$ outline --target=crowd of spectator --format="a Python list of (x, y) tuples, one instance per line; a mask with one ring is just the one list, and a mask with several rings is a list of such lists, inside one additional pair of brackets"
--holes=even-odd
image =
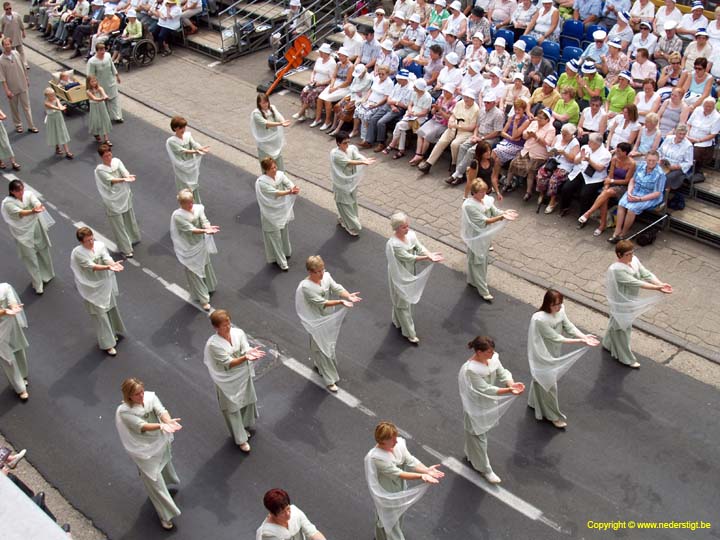
[[(574, 199), (580, 199), (579, 228), (583, 228), (594, 212), (601, 212), (596, 237), (606, 228), (608, 204), (619, 201), (618, 216), (631, 215), (610, 238), (613, 243), (627, 235), (636, 212), (662, 205), (668, 191), (680, 188), (696, 168), (713, 162), (715, 138), (720, 130), (720, 109), (715, 98), (715, 76), (720, 76), (713, 52), (720, 49), (720, 7), (711, 21), (706, 18), (702, 2), (694, 1), (684, 16), (672, 0), (659, 8), (648, 0), (534, 0), (477, 0), (473, 3), (397, 0), (389, 17), (383, 8), (376, 9), (372, 26), (343, 25), (344, 43), (338, 51), (323, 43), (308, 86), (302, 91), (302, 109), (293, 116), (301, 122), (312, 113), (310, 126), (334, 135), (351, 121), (350, 137), (360, 137), (359, 147), (399, 159), (405, 157), (411, 132), (418, 138), (408, 163), (427, 174), (437, 165), (447, 147), (450, 151), (450, 174), (444, 181), (451, 185), (463, 184), (470, 173), (491, 185), (500, 201), (506, 193), (524, 187), (525, 202), (537, 195), (539, 205), (549, 196), (545, 212), (567, 214)], [(547, 56), (544, 43), (561, 42), (566, 21), (581, 21), (589, 40), (567, 61)], [(653, 189), (641, 196), (634, 192), (650, 172)]]

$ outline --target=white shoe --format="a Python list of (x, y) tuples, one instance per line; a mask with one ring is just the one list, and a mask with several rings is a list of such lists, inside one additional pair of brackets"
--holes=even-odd
[(418, 337), (409, 337), (407, 338), (410, 343), (416, 344), (420, 341)]
[(495, 473), (491, 471), (490, 473), (485, 473), (484, 476), (489, 483), (494, 484), (499, 484), (501, 483), (501, 479)]
[(321, 124), (323, 125), (319, 128), (321, 132), (327, 130), (330, 126), (330, 124)]
[(245, 453), (249, 453), (251, 450), (251, 449), (250, 445), (246, 442), (240, 445), (239, 446), (240, 450)]
[(551, 214), (555, 211), (556, 207), (557, 206), (554, 206), (548, 205), (545, 210), (544, 213), (547, 214)]
[(335, 393), (339, 392), (338, 391), (338, 388), (336, 384), (331, 384), (333, 385), (328, 385), (327, 388), (330, 392)]
[(161, 526), (166, 530), (172, 530), (174, 527), (172, 521), (166, 521), (161, 519), (160, 522), (161, 522)]
[(321, 122), (318, 120), (314, 120), (309, 126), (310, 128), (314, 128), (318, 126)]
[(494, 299), (494, 297), (490, 294), (486, 295), (483, 295), (482, 298), (485, 301), (491, 303)]
[(640, 367), (640, 363), (639, 362), (635, 362), (631, 364), (630, 363), (629, 367), (634, 369), (638, 369)]
[(117, 350), (113, 347), (112, 347), (106, 351), (108, 355), (112, 356), (116, 356), (117, 354)]
[(300, 119), (300, 114), (298, 113), (294, 113), (292, 116), (292, 118), (296, 120)]
[(24, 449), (14, 455), (16, 456), (7, 462), (7, 466), (11, 469), (15, 469), (15, 468), (20, 461), (25, 457), (27, 451), (28, 450)]
[(557, 428), (562, 429), (566, 427), (567, 427), (567, 422), (566, 422), (563, 420), (556, 420), (551, 423)]

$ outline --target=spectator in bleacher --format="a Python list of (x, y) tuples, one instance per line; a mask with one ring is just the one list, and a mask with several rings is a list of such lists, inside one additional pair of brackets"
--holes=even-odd
[(169, 45), (170, 38), (173, 34), (181, 29), (181, 22), (182, 10), (179, 5), (179, 0), (165, 0), (164, 4), (158, 9), (156, 15), (158, 19), (157, 27), (153, 33), (155, 43), (162, 57), (173, 53)]
[(405, 15), (401, 12), (399, 13), (393, 13), (391, 17), (391, 21), (384, 39), (391, 39), (395, 46), (403, 34), (405, 30), (406, 26), (406, 22)]
[(490, 43), (492, 39), (491, 34), (491, 26), (484, 9), (480, 7), (473, 7), (468, 18), (467, 27), (467, 36), (474, 36), (479, 33), (481, 36), (482, 43)]
[(638, 136), (641, 126), (637, 121), (638, 119), (637, 107), (633, 104), (629, 104), (624, 107), (621, 114), (611, 120), (608, 126), (608, 135), (606, 145), (609, 150), (613, 151), (620, 142), (627, 142), (633, 146)]
[(529, 105), (531, 114), (535, 114), (540, 110), (545, 108), (552, 109), (560, 98), (560, 95), (556, 88), (557, 84), (557, 80), (554, 75), (550, 75), (544, 79), (541, 87), (536, 89), (532, 94)]
[[(544, 212), (546, 214), (552, 214), (557, 206), (557, 195), (569, 174), (574, 168), (574, 161), (580, 149), (580, 145), (575, 136), (577, 129), (574, 124), (565, 124), (555, 138), (549, 153), (556, 163), (554, 170), (549, 166), (549, 161), (538, 170), (536, 190), (539, 194), (538, 199), (540, 205), (546, 195), (550, 197), (549, 203)], [(573, 90), (569, 88), (565, 90)]]
[(575, 158), (575, 166), (568, 176), (568, 180), (563, 184), (558, 196), (560, 213), (561, 217), (568, 213), (573, 199), (578, 195), (580, 204), (581, 212), (590, 207), (595, 199), (602, 181), (606, 178), (606, 170), (613, 156), (603, 144), (603, 133), (590, 133), (588, 140), (588, 144), (581, 147), (580, 151)]
[(343, 39), (343, 47), (348, 51), (350, 60), (354, 62), (356, 58), (360, 55), (364, 41), (363, 37), (357, 32), (357, 28), (352, 23), (346, 23), (343, 27), (344, 38)]
[(622, 51), (627, 52), (629, 44), (632, 42), (634, 33), (629, 24), (630, 16), (628, 12), (619, 12), (617, 22), (609, 31), (607, 37), (607, 41), (611, 42), (615, 40), (620, 40)]
[(578, 74), (580, 67), (577, 60), (573, 59), (565, 64), (565, 72), (559, 76), (557, 88), (560, 90), (565, 87), (570, 87), (574, 89), (577, 96), (578, 88), (578, 82), (579, 78)]
[(68, 50), (74, 47), (76, 51), (73, 57), (81, 56), (81, 48), (86, 37), (95, 33), (98, 26), (103, 19), (104, 11), (104, 7), (103, 0), (93, 0), (90, 6), (90, 11), (89, 15), (83, 18), (80, 23), (74, 28), (73, 35), (68, 38), (68, 43), (63, 48), (63, 50)]
[(505, 84), (501, 81), (502, 74), (499, 68), (494, 67), (489, 74), (489, 78), (486, 82), (483, 92), (492, 92), (492, 94), (496, 96), (500, 96), (504, 95), (505, 89)]
[(420, 24), (420, 17), (416, 12), (408, 19), (408, 24), (397, 43), (398, 49), (396, 53), (400, 59), (416, 56), (420, 50), (425, 40), (426, 35), (426, 31)]
[(660, 94), (662, 102), (668, 100), (674, 87), (680, 87), (680, 83), (685, 75), (681, 65), (682, 58), (680, 52), (673, 52), (668, 57), (669, 64), (667, 65), (661, 70), (658, 82), (658, 93)]
[(656, 92), (655, 79), (644, 79), (642, 91), (638, 92), (634, 102), (638, 109), (639, 119), (640, 124), (644, 124), (646, 116), (650, 113), (657, 113), (661, 104), (660, 94)]
[(530, 0), (520, 0), (517, 7), (511, 17), (511, 30), (513, 30), (516, 42), (523, 35), (527, 33), (528, 26), (535, 16), (538, 11), (538, 7)]
[(639, 163), (633, 176), (630, 181), (626, 192), (621, 198), (618, 204), (615, 230), (612, 236), (607, 240), (611, 243), (616, 243), (627, 236), (637, 216), (647, 209), (651, 209), (662, 203), (666, 181), (666, 176), (658, 165), (659, 157), (657, 151), (650, 151), (647, 155), (645, 161)]
[(694, 158), (700, 166), (707, 166), (712, 163), (715, 138), (720, 131), (720, 113), (715, 109), (716, 101), (713, 97), (707, 97), (702, 102), (702, 107), (697, 109), (692, 113), (687, 121), (689, 129), (687, 137), (690, 142), (694, 144)]
[(554, 6), (552, 0), (541, 0), (541, 6), (536, 12), (527, 27), (525, 34), (537, 38), (538, 44), (542, 44), (546, 39), (552, 41), (559, 41), (561, 26), (559, 23), (560, 18), (558, 9)]
[(318, 98), (318, 105), (315, 118), (319, 119), (319, 112), (322, 107), (325, 111), (325, 118), (320, 130), (325, 132), (332, 124), (332, 115), (333, 105), (342, 99), (350, 93), (350, 85), (352, 81), (352, 76), (353, 66), (349, 59), (349, 52), (345, 47), (341, 47), (338, 51), (335, 71), (327, 87), (321, 93)]
[(17, 51), (19, 54), (24, 66), (28, 68), (23, 45), (23, 41), (26, 37), (25, 28), (23, 24), (22, 16), (13, 10), (11, 3), (7, 1), (3, 3), (4, 14), (0, 20), (0, 35), (11, 38), (13, 45), (13, 49)]
[(415, 10), (416, 4), (414, 0), (396, 0), (392, 12), (397, 13), (402, 12), (407, 18)]
[[(485, 92), (482, 99), (483, 104), (479, 111), (477, 123), (472, 136), (461, 144), (458, 151), (456, 168), (452, 174), (445, 182), (451, 185), (458, 185), (462, 182), (467, 170), (473, 159), (478, 159), (476, 152), (476, 147), (481, 144), (488, 145), (488, 160), (490, 156), (490, 149), (499, 139), (505, 120), (504, 114), (497, 106), (497, 97), (490, 92)], [(490, 181), (491, 166), (486, 178), (482, 178), (488, 182)]]
[(495, 29), (499, 29), (509, 27), (511, 24), (511, 19), (513, 14), (517, 8), (517, 0), (492, 0), (488, 9), (488, 16)]
[(613, 85), (608, 94), (605, 103), (605, 109), (609, 119), (612, 119), (616, 116), (622, 113), (624, 106), (635, 103), (636, 92), (630, 85), (632, 77), (630, 73), (626, 70), (619, 74), (617, 84)]
[(552, 146), (556, 136), (555, 128), (552, 122), (552, 110), (545, 108), (537, 112), (534, 119), (522, 133), (525, 143), (519, 154), (510, 163), (507, 175), (508, 181), (514, 183), (514, 178), (517, 176), (526, 178), (526, 192), (523, 196), (523, 201), (529, 201), (532, 196), (536, 174), (540, 167), (545, 164), (549, 156), (548, 148)]
[(435, 98), (446, 84), (452, 85), (456, 90), (459, 86), (463, 76), (461, 70), (457, 67), (459, 63), (459, 57), (454, 53), (450, 53), (445, 56), (444, 63), (445, 64), (438, 75), (435, 87), (431, 93)]
[(530, 61), (524, 71), (524, 83), (532, 93), (540, 87), (549, 75), (553, 74), (554, 70), (553, 64), (548, 60), (544, 58), (543, 48), (536, 46), (530, 51)]
[[(515, 101), (519, 98), (521, 98), (528, 102), (530, 101), (531, 95), (527, 87), (523, 85), (524, 77), (522, 73), (514, 73), (512, 83), (505, 86), (505, 90), (499, 100), (499, 109), (509, 115)], [(493, 96), (494, 92), (489, 94)]]
[(378, 153), (385, 149), (388, 128), (392, 127), (399, 120), (404, 116), (409, 104), (412, 92), (414, 87), (409, 83), (410, 73), (406, 70), (400, 70), (396, 77), (397, 81), (393, 87), (392, 91), (384, 105), (378, 108), (369, 121), (365, 139), (369, 143), (374, 145), (374, 152)]
[(445, 0), (436, 0), (433, 4), (433, 9), (430, 14), (428, 20), (428, 32), (431, 26), (435, 26), (438, 30), (442, 28), (446, 19), (451, 15), (446, 9), (446, 4)]
[(53, 4), (48, 3), (40, 18), (40, 25), (38, 29), (42, 32), (42, 38), (49, 38), (60, 19), (65, 12), (72, 8), (73, 0), (63, 0)]
[(602, 105), (602, 100), (599, 96), (595, 96), (590, 99), (589, 106), (582, 110), (579, 121), (577, 135), (580, 146), (588, 145), (589, 135), (593, 133), (597, 133), (604, 134), (606, 131), (608, 118), (605, 110)]
[(443, 24), (443, 29), (446, 35), (451, 31), (458, 40), (462, 41), (466, 39), (467, 29), (467, 17), (462, 12), (462, 3), (458, 0), (454, 0), (450, 5), (449, 12), (450, 10), (450, 16), (446, 18)]
[(672, 88), (670, 98), (665, 101), (661, 106), (658, 113), (660, 119), (659, 128), (662, 136), (665, 137), (681, 122), (681, 117), (685, 118), (689, 117), (690, 112), (686, 113), (686, 106), (682, 101), (684, 93), (681, 88)]
[(382, 110), (393, 90), (393, 84), (392, 80), (389, 76), (389, 68), (386, 66), (378, 66), (373, 77), (373, 83), (370, 89), (361, 102), (357, 104), (354, 115), (360, 122), (360, 136), (362, 140), (358, 146), (361, 148), (368, 148), (372, 147), (372, 141), (368, 141), (368, 135), (374, 134), (368, 130), (371, 120), (375, 114), (379, 112), (378, 109)]
[(464, 58), (466, 50), (464, 43), (454, 34), (455, 30), (451, 29), (445, 31), (445, 38), (446, 42), (445, 49), (445, 54), (447, 55), (453, 53), (457, 55), (459, 59)]
[(576, 20), (582, 21), (585, 27), (586, 27), (597, 22), (601, 14), (601, 9), (602, 5), (601, 0), (574, 0), (573, 7), (573, 19)]
[(592, 97), (599, 96), (604, 102), (605, 98), (605, 82), (602, 76), (598, 73), (595, 65), (593, 61), (589, 61), (582, 64), (581, 70), (582, 76), (578, 80), (578, 97), (579, 105), (581, 110), (586, 109)]
[(289, 28), (288, 38), (291, 42), (300, 35), (306, 35), (310, 33), (313, 25), (313, 12), (303, 7), (300, 0), (290, 0), (289, 5), (289, 10), (287, 14), (287, 24)]
[(412, 165), (416, 165), (423, 161), (424, 156), (431, 144), (436, 143), (447, 128), (449, 119), (456, 104), (455, 91), (455, 87), (451, 85), (447, 85), (442, 89), (442, 93), (431, 107), (431, 113), (432, 117), (417, 130), (417, 139), (416, 152), (409, 162)]
[(354, 118), (354, 112), (356, 107), (362, 100), (369, 91), (374, 79), (371, 74), (367, 72), (364, 65), (360, 64), (355, 66), (352, 73), (353, 77), (349, 88), (351, 93), (343, 99), (334, 107), (334, 117), (333, 124), (328, 130), (328, 135), (335, 136), (342, 128), (344, 122), (353, 122), (353, 131), (349, 134), (351, 139), (359, 133), (360, 120)]
[(709, 40), (710, 44), (712, 45), (714, 50), (720, 51), (720, 5), (714, 10), (715, 19), (709, 22), (706, 31), (708, 32)]
[[(508, 118), (500, 134), (501, 139), (492, 151), (493, 169), (491, 177), (491, 182), (499, 202), (503, 199), (499, 184), (499, 178), (501, 169), (504, 164), (513, 160), (520, 152), (525, 143), (522, 134), (529, 125), (531, 120), (528, 109), (528, 104), (524, 99), (520, 98), (513, 103), (514, 114)], [(512, 182), (512, 178), (509, 178), (502, 191), (514, 191), (514, 186)]]
[(701, 28), (707, 28), (709, 21), (703, 14), (704, 6), (703, 1), (697, 0), (693, 0), (691, 8), (691, 12), (684, 15), (678, 25), (677, 32), (681, 38), (688, 40), (692, 40), (696, 33)]
[(381, 53), (381, 47), (379, 42), (375, 39), (374, 30), (368, 26), (364, 26), (359, 29), (359, 31), (364, 37), (364, 42), (359, 55), (355, 61), (355, 65), (362, 64), (364, 65), (367, 71), (373, 71), (377, 58)]
[(688, 127), (686, 124), (679, 124), (674, 130), (674, 132), (668, 134), (659, 149), (659, 153), (660, 163), (666, 172), (667, 183), (671, 190), (675, 190), (679, 189), (692, 172), (694, 156), (693, 144), (687, 139)]
[[(418, 54), (414, 55), (408, 55), (403, 61), (403, 66), (410, 68), (414, 62), (419, 66), (426, 66), (432, 62), (431, 53), (432, 46), (440, 47), (439, 58), (440, 60), (444, 54), (447, 43), (444, 36), (441, 34), (438, 26), (429, 25), (426, 33), (424, 42)], [(418, 69), (414, 69), (414, 73), (418, 74)], [(434, 59), (437, 63), (438, 58)]]
[(682, 19), (682, 13), (676, 6), (675, 0), (665, 0), (665, 5), (657, 10), (653, 23), (653, 31), (657, 36), (662, 37), (665, 31), (667, 23), (673, 21), (676, 25), (672, 27), (675, 29)]
[(8, 100), (15, 129), (17, 133), (23, 133), (23, 126), (18, 105), (22, 107), (28, 127), (28, 131), (32, 133), (39, 133), (33, 121), (29, 95), (29, 80), (26, 69), (20, 57), (19, 53), (13, 50), (11, 37), (2, 38), (2, 53), (0, 57), (0, 80)]
[(378, 41), (378, 42), (382, 42), (384, 39), (389, 27), (389, 20), (385, 16), (385, 11), (382, 7), (375, 9), (375, 16), (373, 22), (373, 29), (375, 37)]
[(196, 16), (202, 13), (203, 9), (202, 4), (202, 0), (185, 0), (181, 5), (182, 13), (181, 19), (183, 27), (190, 27), (186, 34), (191, 35), (197, 33), (198, 29), (191, 19)]
[(394, 51), (394, 42), (390, 39), (385, 39), (382, 43), (380, 53), (376, 59), (375, 66), (375, 70), (381, 66), (385, 66), (388, 67), (391, 77), (396, 74), (400, 64), (400, 59)]
[(146, 0), (146, 3), (140, 4), (136, 10), (138, 12), (140, 21), (147, 30), (150, 35), (155, 31), (158, 21), (157, 17), (154, 15), (163, 4), (164, 0)]
[(644, 21), (652, 23), (655, 17), (655, 5), (649, 0), (635, 0), (635, 1), (630, 11), (630, 24), (634, 31), (638, 31), (640, 23)]
[(327, 42), (318, 49), (319, 56), (316, 60), (311, 74), (309, 84), (303, 88), (300, 96), (301, 100), (301, 107), (299, 111), (292, 116), (299, 122), (304, 122), (307, 109), (315, 109), (316, 113), (312, 128), (320, 124), (320, 116), (322, 112), (322, 108), (319, 104), (318, 98), (323, 91), (328, 87), (333, 76), (335, 74), (336, 62), (332, 57), (332, 48)]
[(471, 137), (476, 128), (479, 115), (479, 108), (476, 102), (477, 95), (469, 89), (462, 92), (462, 99), (457, 102), (448, 121), (447, 128), (438, 140), (429, 157), (418, 165), (418, 169), (423, 173), (427, 174), (431, 168), (439, 159), (446, 148), (450, 145), (451, 155), (451, 169), (455, 169), (460, 145)]
[(593, 231), (593, 236), (598, 237), (603, 233), (607, 226), (607, 218), (609, 202), (614, 199), (620, 199), (626, 191), (628, 183), (635, 173), (636, 163), (629, 155), (631, 145), (627, 143), (619, 143), (610, 162), (610, 167), (607, 176), (603, 181), (602, 190), (591, 207), (578, 218), (577, 230), (584, 228), (592, 215), (599, 209), (600, 213), (599, 226)]
[(694, 71), (684, 73), (683, 77), (678, 85), (685, 93), (683, 101), (686, 105), (690, 107), (690, 113), (700, 107), (704, 99), (709, 96), (713, 85), (713, 80), (707, 70), (708, 60), (703, 57), (694, 59)]
[(496, 37), (494, 43), (494, 50), (489, 55), (488, 60), (484, 68), (489, 78), (489, 74), (495, 66), (500, 69), (501, 75), (504, 70), (510, 61), (510, 55), (506, 50), (506, 40), (502, 37)]
[(596, 68), (599, 68), (602, 62), (602, 56), (607, 55), (609, 52), (608, 44), (606, 42), (607, 33), (603, 30), (596, 30), (592, 35), (594, 41), (587, 46), (579, 60), (582, 66), (586, 61), (592, 61)]
[(657, 151), (661, 141), (661, 134), (658, 128), (659, 120), (657, 113), (653, 112), (649, 112), (644, 119), (644, 125), (640, 130), (630, 154), (632, 158), (639, 161), (643, 160), (645, 155), (651, 151)]
[(427, 121), (429, 112), (432, 105), (432, 98), (427, 90), (428, 86), (424, 79), (417, 79), (413, 85), (413, 89), (409, 104), (404, 116), (396, 125), (393, 133), (393, 137), (390, 143), (382, 152), (387, 155), (394, 149), (393, 159), (399, 159), (405, 156), (406, 141), (407, 133), (411, 128), (414, 132)]
[(502, 81), (505, 83), (512, 83), (515, 74), (517, 73), (521, 74), (524, 81), (524, 74), (530, 63), (530, 55), (525, 52), (526, 48), (526, 45), (524, 41), (519, 40), (513, 44), (513, 53), (510, 58), (503, 71)]
[(137, 19), (137, 15), (135, 9), (130, 8), (126, 13), (126, 25), (121, 35), (114, 41), (113, 46), (114, 51), (112, 56), (112, 60), (115, 64), (119, 63), (120, 59), (129, 57), (133, 42), (140, 39), (143, 34), (143, 29), (142, 25)]
[(632, 78), (631, 86), (636, 89), (642, 88), (644, 81), (649, 78), (657, 81), (658, 71), (657, 67), (653, 62), (649, 60), (649, 55), (647, 50), (643, 48), (639, 48), (636, 52), (636, 57), (633, 63), (630, 71)]
[(120, 26), (121, 20), (115, 13), (114, 7), (112, 5), (108, 5), (105, 9), (103, 19), (98, 26), (97, 31), (92, 37), (86, 58), (90, 58), (94, 53), (98, 43), (105, 43), (109, 38), (112, 33), (118, 31)]
[(79, 0), (75, 5), (72, 11), (68, 12), (61, 17), (54, 34), (48, 42), (53, 43), (61, 47), (65, 45), (70, 34), (76, 24), (84, 17), (88, 15), (91, 6), (87, 0)]
[(487, 50), (485, 48), (482, 44), (483, 40), (482, 34), (476, 33), (472, 38), (472, 42), (466, 49), (464, 58), (461, 60), (460, 67), (462, 69), (474, 62), (478, 62), (481, 67), (480, 71), (482, 72), (487, 62), (488, 56)]
[(486, 80), (482, 74), (481, 64), (478, 62), (471, 62), (468, 66), (465, 74), (461, 80), (459, 91), (455, 90), (458, 94), (469, 90), (477, 96), (481, 95), (486, 85)]
[(640, 24), (640, 33), (635, 35), (634, 36), (628, 51), (631, 58), (634, 58), (638, 49), (642, 48), (646, 49), (651, 57), (654, 55), (658, 40), (657, 36), (651, 33), (651, 24), (645, 21)]
[(600, 24), (607, 28), (612, 28), (617, 22), (619, 14), (626, 11), (629, 12), (631, 5), (630, 0), (606, 0), (601, 13), (601, 17), (598, 21), (598, 24)]
[[(667, 67), (670, 61), (669, 59), (672, 54), (676, 53), (681, 57), (683, 45), (682, 41), (676, 33), (677, 22), (673, 21), (666, 21), (664, 24), (664, 31), (659, 39), (653, 54), (653, 60), (659, 68)], [(682, 70), (681, 62), (678, 63)], [(658, 85), (661, 87), (664, 85)]]
[(552, 108), (552, 121), (557, 133), (560, 133), (562, 126), (568, 123), (578, 126), (580, 112), (579, 107), (575, 98), (575, 90), (571, 87), (562, 87), (559, 92), (561, 97)]
[(622, 45), (620, 39), (616, 39), (609, 42), (609, 53), (603, 56), (600, 70), (605, 76), (605, 83), (608, 88), (612, 88), (618, 80), (619, 74), (628, 69), (630, 62), (627, 54), (622, 51)]
[(429, 53), (430, 51), (429, 61), (422, 67), (423, 78), (426, 82), (429, 88), (433, 88), (437, 81), (439, 74), (443, 68), (443, 48), (439, 45), (435, 44), (430, 47)]
[(714, 50), (708, 39), (708, 34), (705, 28), (700, 28), (695, 35), (695, 40), (687, 45), (683, 57), (683, 69), (688, 72), (691, 72), (694, 65), (695, 60), (699, 58), (704, 58), (707, 62), (706, 70), (710, 72), (712, 68)]

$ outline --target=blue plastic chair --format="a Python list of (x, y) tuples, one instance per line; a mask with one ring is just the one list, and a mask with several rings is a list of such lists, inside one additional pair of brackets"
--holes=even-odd
[(563, 48), (567, 46), (573, 46), (582, 47), (583, 39), (585, 35), (585, 30), (582, 21), (577, 21), (571, 19), (564, 21), (560, 37), (560, 43)]
[[(506, 49), (508, 52), (512, 52), (512, 47), (514, 43), (514, 35), (513, 31), (506, 29), (501, 29), (496, 31), (495, 39), (498, 37), (503, 37), (506, 42)], [(494, 39), (493, 42), (494, 44)]]
[(607, 32), (607, 29), (602, 25), (589, 25), (585, 33), (585, 37), (581, 46), (584, 49), (589, 45), (594, 42), (592, 35), (595, 31), (600, 30)]
[(560, 46), (557, 42), (547, 41), (543, 41), (542, 46), (544, 57), (551, 61), (556, 68), (557, 68), (559, 62), (561, 57)]
[(537, 46), (537, 40), (535, 37), (528, 35), (524, 35), (519, 38), (520, 40), (525, 42), (526, 46), (526, 50), (529, 54), (533, 47)]
[(584, 51), (581, 48), (572, 46), (562, 47), (562, 53), (560, 61), (558, 63), (558, 73), (564, 73), (565, 64), (574, 59), (579, 59)]

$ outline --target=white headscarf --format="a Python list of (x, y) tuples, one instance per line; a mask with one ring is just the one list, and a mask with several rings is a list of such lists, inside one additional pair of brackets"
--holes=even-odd
[(474, 254), (479, 257), (486, 256), (491, 242), (494, 236), (500, 232), (507, 224), (504, 220), (485, 227), (481, 227), (476, 223), (472, 221), (468, 214), (468, 208), (472, 206), (477, 207), (484, 213), (494, 205), (494, 199), (487, 194), (481, 202), (472, 197), (465, 200), (462, 205), (461, 214), (461, 224), (460, 235), (463, 241)]
[(416, 238), (414, 231), (408, 231), (406, 238), (406, 243), (404, 243), (394, 235), (390, 237), (386, 244), (386, 255), (388, 263), (388, 272), (389, 280), (391, 285), (405, 301), (411, 304), (415, 304), (419, 302), (432, 270), (433, 266), (430, 265), (417, 275), (414, 275), (402, 266), (395, 256), (394, 247), (401, 247), (406, 248), (414, 243)]
[(398, 492), (389, 492), (380, 484), (376, 467), (373, 463), (374, 458), (389, 463), (400, 461), (406, 450), (406, 444), (404, 438), (398, 437), (397, 442), (391, 453), (374, 446), (365, 457), (364, 461), (367, 483), (379, 517), (385, 531), (390, 531), (395, 525), (403, 514), (425, 494), (430, 485), (424, 483), (414, 487)]
[(296, 196), (283, 196), (279, 197), (269, 196), (264, 193), (261, 188), (261, 184), (265, 183), (274, 187), (283, 180), (285, 174), (281, 171), (277, 171), (275, 181), (269, 176), (264, 174), (257, 178), (255, 185), (255, 191), (259, 207), (263, 218), (279, 229), (283, 229), (289, 221), (294, 220), (293, 208), (296, 200)]
[(173, 441), (173, 435), (160, 430), (153, 432), (135, 433), (122, 421), (121, 414), (129, 414), (141, 417), (147, 412), (146, 407), (150, 407), (155, 397), (155, 392), (144, 391), (144, 404), (131, 407), (124, 403), (118, 406), (115, 417), (116, 427), (123, 446), (140, 470), (152, 480), (157, 481), (160, 472), (167, 462), (165, 458), (167, 445)]
[(551, 355), (537, 327), (539, 322), (554, 325), (563, 320), (565, 316), (564, 305), (559, 312), (554, 314), (538, 311), (532, 316), (528, 333), (528, 357), (531, 374), (541, 387), (547, 391), (556, 385), (558, 380), (570, 369), (575, 362), (589, 350), (588, 345), (576, 350), (557, 357)]
[[(10, 348), (9, 341), (16, 324), (23, 328), (28, 328), (27, 318), (23, 310), (13, 316), (7, 314), (0, 319), (0, 358), (10, 364), (12, 364), (14, 357), (14, 351)], [(20, 304), (19, 298), (13, 287), (7, 283), (2, 283), (0, 286), (0, 301), (5, 300), (8, 308), (14, 304)]]
[[(282, 125), (265, 129), (261, 131), (255, 121), (251, 112), (250, 127), (252, 135), (256, 142), (258, 149), (276, 160), (281, 154), (284, 144), (284, 129)], [(271, 105), (271, 112), (278, 118), (279, 114), (273, 105)]]
[(464, 411), (470, 418), (473, 427), (477, 433), (484, 433), (488, 431), (498, 423), (502, 415), (506, 413), (512, 402), (517, 396), (512, 394), (495, 395), (482, 393), (473, 388), (468, 377), (468, 371), (473, 371), (483, 377), (487, 377), (501, 365), (496, 351), (489, 361), (487, 366), (477, 361), (470, 359), (462, 365), (458, 375), (459, 391)]
[(30, 214), (24, 217), (15, 217), (10, 215), (6, 208), (6, 201), (11, 202), (22, 203), (22, 206), (31, 208), (39, 204), (39, 200), (26, 185), (22, 201), (8, 195), (4, 200), (0, 212), (8, 225), (12, 236), (22, 245), (32, 248), (34, 244), (35, 225), (38, 223), (46, 232), (55, 222), (46, 209), (44, 212)]
[(339, 154), (346, 154), (341, 149), (336, 147), (330, 151), (331, 176), (333, 189), (347, 195), (356, 190), (363, 175), (364, 171), (364, 167), (360, 166), (354, 166), (355, 172), (351, 174), (346, 174), (340, 166), (336, 163), (335, 156)]
[(319, 285), (308, 279), (301, 281), (296, 290), (295, 301), (296, 312), (307, 332), (310, 333), (320, 349), (325, 355), (331, 357), (334, 353), (336, 343), (342, 323), (347, 313), (346, 308), (341, 308), (334, 310), (328, 310), (328, 315), (319, 315), (310, 307), (305, 299), (303, 292), (303, 286), (321, 288), (328, 287), (327, 282), (331, 279), (329, 272), (325, 272)]
[(204, 235), (202, 240), (196, 243), (190, 243), (178, 229), (175, 223), (175, 216), (178, 215), (189, 221), (195, 221), (204, 209), (204, 205), (194, 204), (192, 212), (187, 211), (181, 208), (174, 211), (171, 218), (170, 231), (174, 249), (177, 258), (184, 266), (201, 278), (205, 278), (205, 267), (208, 263), (210, 259), (210, 254), (218, 253), (212, 235)]
[(217, 333), (210, 337), (206, 343), (204, 351), (204, 362), (213, 381), (220, 389), (227, 399), (236, 405), (241, 407), (245, 405), (243, 400), (251, 378), (255, 375), (251, 361), (246, 362), (227, 371), (218, 369), (211, 353), (211, 348), (218, 348), (232, 356), (245, 354), (250, 348), (245, 332), (233, 326), (230, 331), (231, 343)]
[(166, 149), (172, 163), (175, 176), (192, 190), (197, 189), (199, 178), (199, 170), (202, 154), (194, 154), (188, 155), (188, 159), (179, 159), (174, 153), (169, 142), (174, 141), (179, 142), (184, 146), (188, 144), (191, 138), (190, 131), (185, 131), (182, 140), (174, 135), (168, 138), (166, 142)]
[(123, 163), (117, 158), (112, 158), (110, 165), (99, 164), (96, 168), (94, 172), (97, 189), (106, 207), (116, 214), (121, 214), (129, 210), (132, 197), (130, 186), (124, 182), (113, 183), (107, 184), (101, 177), (100, 172), (108, 173), (112, 175), (114, 171), (118, 171)]
[(621, 329), (626, 329), (630, 328), (634, 320), (650, 309), (654, 305), (663, 299), (662, 295), (645, 296), (639, 297), (644, 289), (640, 288), (635, 295), (630, 296), (622, 292), (615, 276), (616, 272), (629, 269), (636, 274), (638, 273), (640, 264), (638, 259), (634, 255), (629, 266), (619, 262), (615, 262), (608, 268), (606, 281), (607, 289), (607, 297), (610, 308), (610, 312), (612, 316), (617, 322)]
[[(99, 256), (104, 257), (109, 255), (106, 247), (100, 240), (95, 240), (93, 251), (89, 250), (81, 245), (74, 248), (71, 254), (71, 269), (74, 276), (77, 289), (82, 298), (102, 309), (107, 309), (111, 306), (112, 297), (118, 295), (118, 288), (115, 273), (109, 270), (99, 271), (88, 270), (83, 268), (76, 259), (79, 257), (92, 260)], [(85, 274), (87, 271), (92, 272), (97, 279), (89, 279)]]

